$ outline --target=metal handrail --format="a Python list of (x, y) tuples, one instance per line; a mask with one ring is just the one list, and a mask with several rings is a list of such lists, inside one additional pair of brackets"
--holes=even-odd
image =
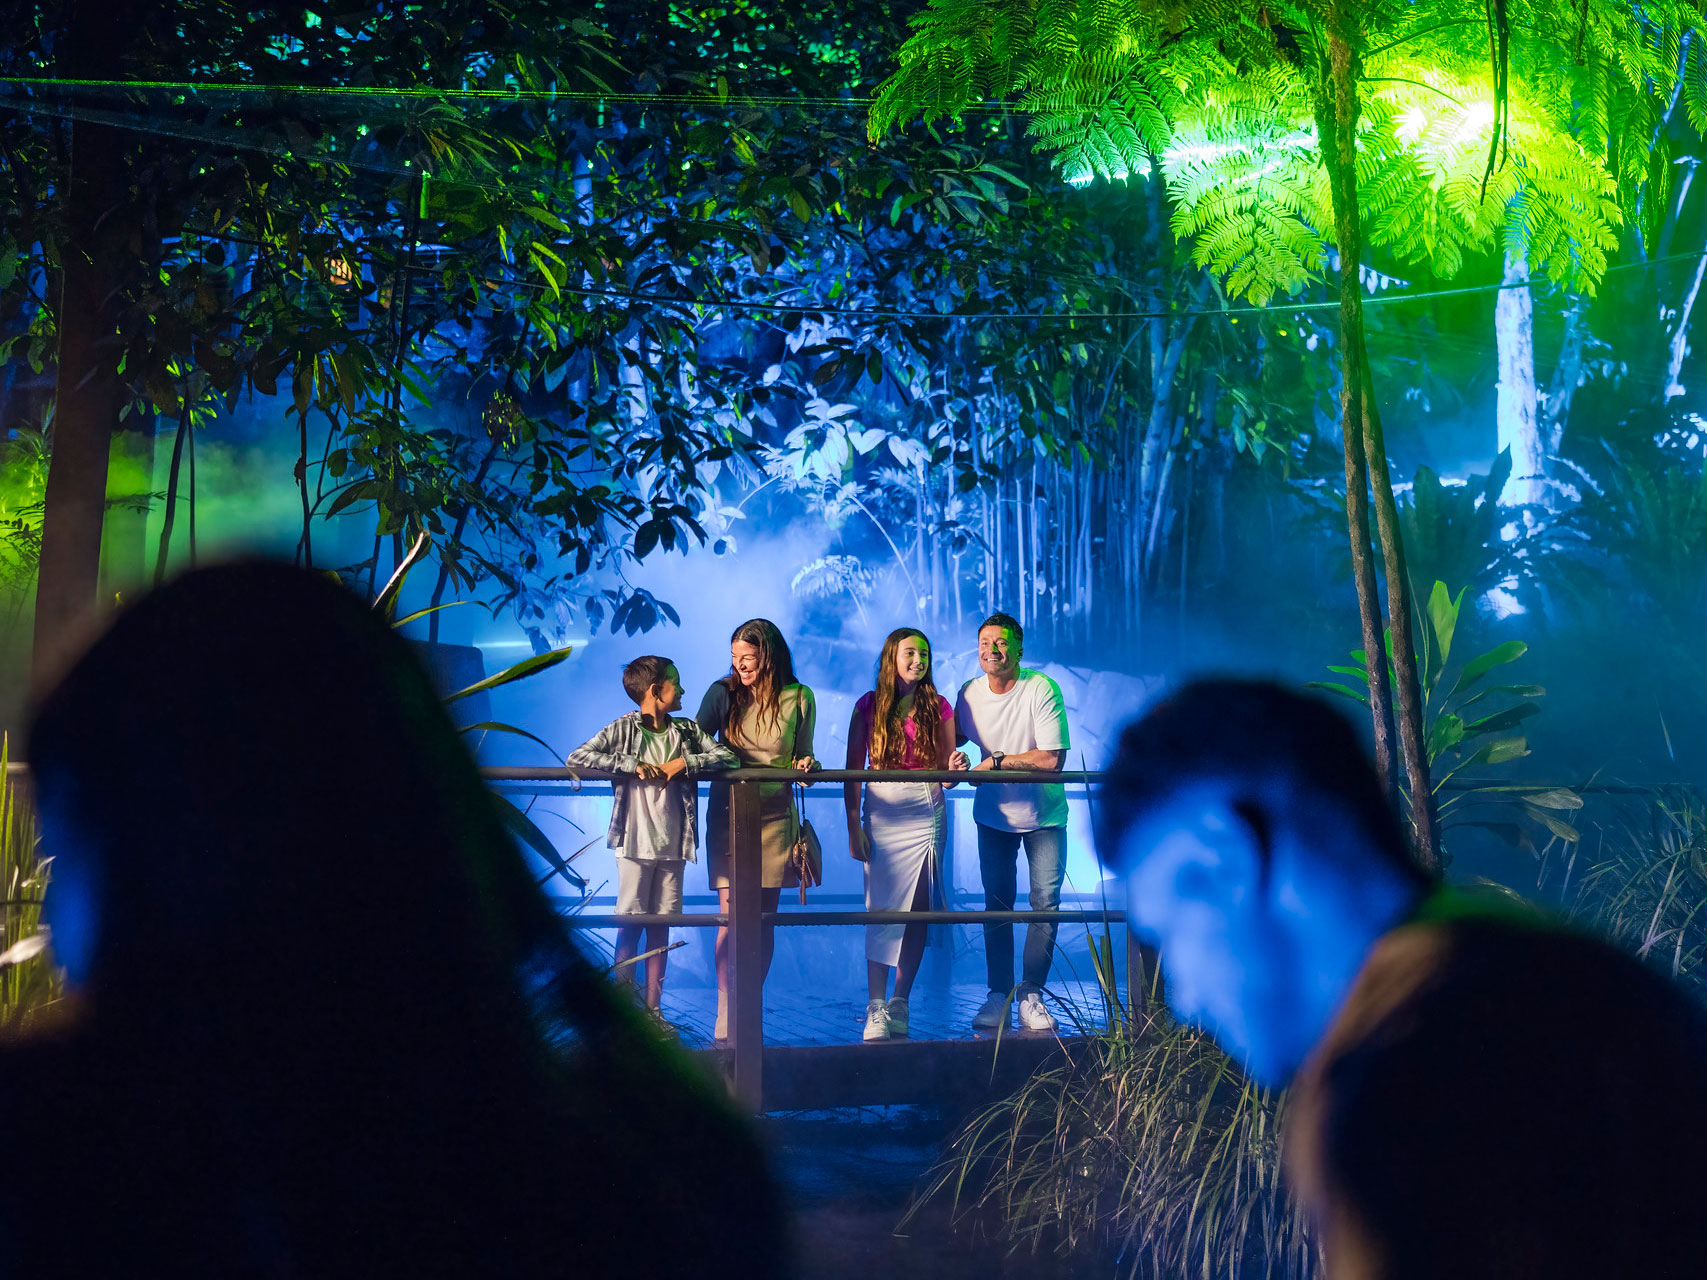
[[(1105, 781), (1105, 771), (1052, 771), (1025, 769), (983, 770), (803, 770), (757, 767), (743, 767), (726, 770), (687, 771), (680, 777), (701, 782), (783, 782), (806, 785), (857, 782), (920, 782), (1035, 785), (1064, 784), (1086, 785)], [(494, 782), (531, 782), (634, 781), (636, 775), (605, 770), (577, 769), (561, 766), (485, 766), (480, 769), (482, 776)]]
[[(878, 910), (872, 911), (762, 911), (761, 918), (765, 924), (792, 926), (857, 925), (871, 924), (1090, 923), (1124, 923), (1125, 913), (1120, 910), (942, 910), (933, 909), (913, 911)], [(723, 927), (729, 922), (725, 913), (575, 913), (566, 917), (566, 923), (580, 928), (667, 927)]]

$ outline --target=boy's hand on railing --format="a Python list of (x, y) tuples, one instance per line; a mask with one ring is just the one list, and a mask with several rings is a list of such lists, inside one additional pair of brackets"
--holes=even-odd
[(636, 777), (642, 780), (663, 780), (668, 776), (663, 768), (651, 763), (641, 762), (636, 765), (635, 773)]
[(864, 863), (869, 862), (871, 854), (869, 838), (863, 827), (857, 824), (849, 824), (849, 852), (854, 860)]
[(679, 777), (686, 769), (687, 763), (683, 757), (676, 757), (659, 766), (659, 776), (666, 781)]

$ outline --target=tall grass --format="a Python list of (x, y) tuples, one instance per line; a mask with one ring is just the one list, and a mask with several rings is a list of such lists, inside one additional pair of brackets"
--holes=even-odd
[(915, 1198), (908, 1220), (933, 1197), (950, 1196), (957, 1221), (990, 1224), (1017, 1249), (1074, 1254), (1121, 1277), (1304, 1280), (1316, 1274), (1315, 1244), (1282, 1176), (1280, 1139), (1285, 1097), (1253, 1086), (1208, 1037), (1176, 1023), (1164, 1012), (1128, 1020), (1113, 999), (1109, 948), (1092, 946), (1104, 1009), (1069, 1011), (1086, 1038), (1057, 1065), (1038, 1071), (1017, 1091), (982, 1110), (957, 1131)]
[(1544, 870), (1544, 878), (1557, 878), (1564, 905), (1571, 915), (1626, 949), (1662, 968), (1697, 998), (1707, 1002), (1707, 836), (1707, 803), (1700, 793), (1683, 787), (1656, 790), (1643, 806), (1599, 827), (1593, 838), (1578, 842), (1587, 848), (1556, 853)]
[(40, 924), (41, 901), (49, 880), (48, 860), (40, 858), (33, 810), (7, 771), (9, 754), (7, 738), (0, 734), (0, 1032), (14, 1029), (57, 996), (57, 974), (45, 949), (46, 940)]

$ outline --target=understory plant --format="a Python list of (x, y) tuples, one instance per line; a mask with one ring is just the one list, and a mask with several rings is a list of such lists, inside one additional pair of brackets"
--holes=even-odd
[(1600, 829), (1590, 851), (1587, 842), (1557, 847), (1544, 865), (1544, 882), (1556, 870), (1562, 904), (1573, 917), (1665, 972), (1703, 1001), (1707, 1001), (1707, 900), (1707, 802), (1697, 790), (1679, 787), (1655, 790), (1635, 809)]
[(36, 825), (31, 807), (8, 773), (9, 743), (0, 734), (0, 1033), (17, 1027), (57, 996), (58, 977), (47, 951), (47, 937), (40, 923), (42, 899), (49, 880), (49, 860), (40, 856)]
[[(1510, 639), (1453, 667), (1452, 654), (1466, 588), (1453, 596), (1443, 582), (1435, 581), (1417, 630), (1417, 666), (1423, 701), (1423, 731), (1432, 786), (1430, 802), (1443, 835), (1455, 828), (1481, 828), (1530, 853), (1540, 852), (1532, 833), (1539, 826), (1550, 839), (1574, 844), (1579, 832), (1563, 815), (1581, 808), (1582, 797), (1572, 789), (1486, 779), (1484, 770), (1510, 764), (1531, 754), (1529, 743), (1519, 726), (1538, 713), (1545, 688), (1535, 684), (1488, 684), (1488, 677), (1527, 654), (1527, 642)], [(1351, 680), (1311, 682), (1311, 686), (1367, 705), (1367, 654), (1361, 649), (1352, 652), (1350, 665), (1329, 665), (1329, 671)], [(1405, 811), (1415, 817), (1416, 803), (1407, 784), (1400, 784)], [(1393, 665), (1390, 641), (1385, 660)]]
[[(526, 811), (502, 794), (491, 792), (500, 817), (513, 836), (536, 853), (577, 892), (585, 893), (587, 887), (585, 879), (570, 865), (575, 855), (566, 860)], [(372, 608), (383, 615), (395, 631), (463, 601), (429, 606), (397, 619), (396, 607), (409, 572), (428, 555), (431, 548), (430, 535), (422, 533), (372, 603)], [(471, 685), (442, 696), (446, 706), (472, 695), (534, 676), (567, 659), (573, 651), (569, 646), (533, 655)], [(507, 723), (488, 721), (459, 726), (460, 733), (500, 732), (522, 737), (539, 745), (560, 762), (563, 758), (551, 745), (529, 731)]]
[(1013, 1248), (1094, 1257), (1124, 1280), (1161, 1280), (1165, 1278), (1304, 1280), (1317, 1274), (1315, 1242), (1283, 1176), (1280, 1144), (1286, 1096), (1252, 1084), (1207, 1035), (1175, 1022), (1164, 1009), (1129, 1016), (1116, 997), (1108, 938), (1092, 949), (1103, 1008), (1068, 1010), (1084, 1039), (1054, 1065), (1034, 1072), (1018, 1090), (978, 1112), (956, 1132), (915, 1198), (902, 1225), (935, 1197), (950, 1197), (957, 1222), (992, 1223)]

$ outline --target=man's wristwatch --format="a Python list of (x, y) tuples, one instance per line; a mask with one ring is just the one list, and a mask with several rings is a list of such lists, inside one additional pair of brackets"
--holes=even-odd
[(1001, 770), (1006, 753), (998, 751), (991, 752), (992, 766), (993, 770)]

